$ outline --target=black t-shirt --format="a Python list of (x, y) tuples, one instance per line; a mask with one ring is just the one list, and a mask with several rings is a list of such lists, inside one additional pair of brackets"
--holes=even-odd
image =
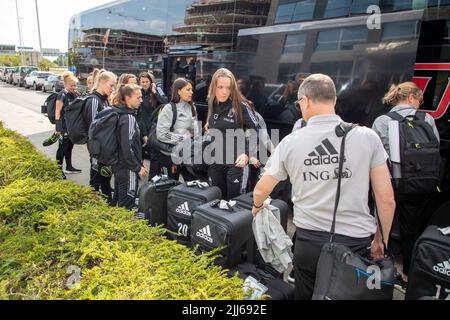
[[(239, 123), (233, 109), (231, 99), (224, 103), (214, 103), (213, 113), (208, 120), (208, 125), (209, 129), (216, 129), (221, 131), (223, 139), (223, 162), (232, 165), (237, 158), (243, 151), (248, 154), (249, 148), (244, 131), (250, 129), (257, 130), (259, 126), (257, 116), (250, 107), (243, 104), (242, 106), (243, 120), (243, 124)], [(233, 163), (229, 163), (226, 162), (227, 151), (227, 144), (234, 144), (233, 158)], [(245, 150), (238, 150), (238, 143), (244, 139), (246, 141)], [(243, 130), (237, 131), (239, 129)]]

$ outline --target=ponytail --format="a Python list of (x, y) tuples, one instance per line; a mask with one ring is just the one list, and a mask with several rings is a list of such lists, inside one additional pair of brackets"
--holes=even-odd
[(388, 104), (392, 106), (395, 106), (408, 99), (409, 95), (412, 94), (418, 98), (422, 98), (423, 94), (419, 87), (415, 83), (411, 82), (405, 82), (397, 85), (393, 84), (383, 98), (382, 101), (384, 104)]

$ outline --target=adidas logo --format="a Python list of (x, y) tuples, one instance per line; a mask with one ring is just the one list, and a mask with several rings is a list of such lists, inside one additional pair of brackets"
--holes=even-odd
[(213, 240), (211, 236), (210, 227), (208, 224), (207, 226), (198, 231), (197, 230), (196, 236), (205, 240), (211, 243), (212, 245), (213, 241)]
[(441, 263), (439, 263), (433, 267), (433, 270), (440, 273), (445, 275), (450, 276), (450, 259), (447, 261), (445, 261)]
[(321, 144), (315, 148), (316, 149), (307, 156), (310, 158), (305, 159), (304, 164), (307, 166), (320, 165), (335, 164), (339, 164), (339, 154), (329, 140), (327, 138), (321, 142)]
[(176, 212), (183, 215), (190, 216), (191, 216), (191, 214), (187, 201), (176, 208)]

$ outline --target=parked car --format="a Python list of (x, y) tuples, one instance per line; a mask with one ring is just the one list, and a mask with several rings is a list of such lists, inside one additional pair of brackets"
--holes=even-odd
[(6, 69), (6, 70), (4, 74), (4, 81), (9, 84), (12, 84), (13, 82), (13, 76), (15, 69), (16, 68), (10, 68)]
[(17, 85), (21, 88), (24, 84), (24, 80), (27, 75), (34, 71), (37, 71), (38, 69), (37, 67), (29, 66), (20, 66), (15, 68), (13, 76), (13, 85)]
[(0, 81), (6, 81), (7, 76), (10, 69), (11, 70), (15, 68), (10, 67), (1, 67), (0, 74)]
[(36, 71), (32, 71), (29, 75), (25, 77), (24, 81), (24, 85), (27, 89), (31, 87), (35, 90), (40, 90), (43, 86), (46, 79), (53, 74), (49, 72)]
[(45, 92), (50, 91), (55, 92), (59, 92), (64, 89), (64, 85), (63, 80), (61, 75), (58, 75), (54, 74), (56, 75), (51, 75), (45, 80), (43, 85), (42, 87), (42, 91)]

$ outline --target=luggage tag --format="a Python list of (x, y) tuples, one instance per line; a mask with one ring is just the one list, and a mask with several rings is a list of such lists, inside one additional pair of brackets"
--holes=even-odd
[(268, 290), (268, 288), (262, 284), (253, 277), (252, 276), (248, 276), (245, 280), (243, 285), (243, 289), (245, 293), (245, 294), (249, 294), (248, 300), (253, 300), (260, 299)]

